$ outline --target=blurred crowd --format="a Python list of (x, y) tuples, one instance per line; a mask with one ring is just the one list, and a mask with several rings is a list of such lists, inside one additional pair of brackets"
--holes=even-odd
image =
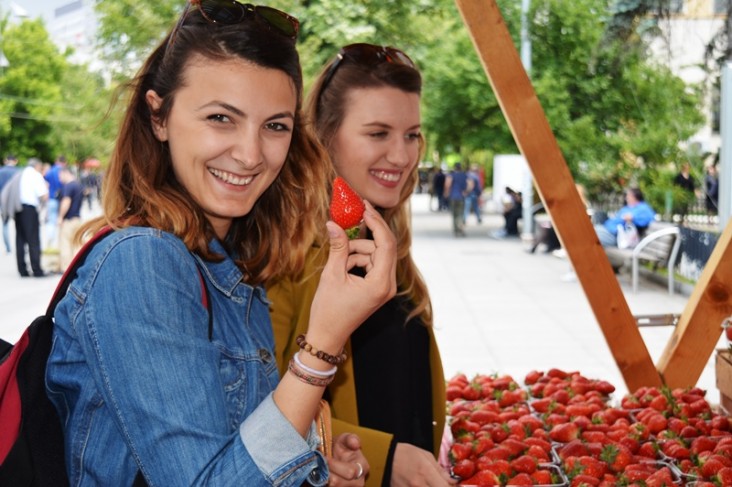
[[(44, 162), (37, 158), (30, 158), (26, 161), (21, 161), (13, 154), (6, 154), (0, 167), (0, 212), (2, 216), (3, 245), (7, 255), (15, 251), (18, 272), (21, 277), (42, 277), (63, 272), (70, 262), (78, 247), (73, 238), (82, 223), (85, 208), (91, 211), (100, 197), (101, 187), (101, 165), (98, 159), (91, 158), (71, 164), (64, 155), (59, 155), (54, 162)], [(11, 241), (11, 221), (14, 222), (15, 238)]]

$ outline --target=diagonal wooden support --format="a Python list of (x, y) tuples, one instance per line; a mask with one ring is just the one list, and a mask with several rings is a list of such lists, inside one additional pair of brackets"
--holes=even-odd
[(732, 314), (732, 219), (720, 237), (701, 275), (658, 364), (658, 369), (668, 387), (689, 387), (696, 384), (720, 337), (722, 321)]
[(565, 161), (528, 77), (495, 0), (455, 0), (515, 140), (530, 167), (539, 193), (571, 261), (628, 389), (633, 390), (641, 386), (661, 386), (661, 378), (655, 367), (604, 251), (600, 245)]

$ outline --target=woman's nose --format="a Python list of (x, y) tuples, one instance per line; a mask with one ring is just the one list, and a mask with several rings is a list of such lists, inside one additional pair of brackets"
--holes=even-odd
[(232, 148), (231, 153), (232, 157), (240, 163), (244, 168), (251, 168), (255, 167), (261, 163), (263, 159), (262, 152), (262, 142), (260, 138), (258, 130), (248, 129), (239, 132)]
[(415, 155), (412, 154), (405, 140), (400, 138), (391, 145), (387, 157), (388, 162), (403, 169), (413, 162)]

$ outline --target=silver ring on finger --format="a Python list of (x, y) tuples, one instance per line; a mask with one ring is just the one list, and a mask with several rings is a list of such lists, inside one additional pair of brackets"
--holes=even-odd
[(358, 467), (358, 471), (356, 476), (354, 480), (360, 479), (363, 475), (364, 473), (364, 469), (362, 465), (360, 463), (356, 462), (355, 463)]

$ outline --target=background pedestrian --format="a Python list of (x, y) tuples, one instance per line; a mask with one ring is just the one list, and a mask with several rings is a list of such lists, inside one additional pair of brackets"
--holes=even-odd
[[(8, 154), (4, 159), (2, 167), (0, 167), (0, 192), (17, 172), (17, 163), (18, 161), (16, 156), (12, 154)], [(2, 217), (2, 230), (3, 242), (6, 250), (6, 254), (10, 254), (12, 251), (9, 232), (9, 225), (10, 215)]]

